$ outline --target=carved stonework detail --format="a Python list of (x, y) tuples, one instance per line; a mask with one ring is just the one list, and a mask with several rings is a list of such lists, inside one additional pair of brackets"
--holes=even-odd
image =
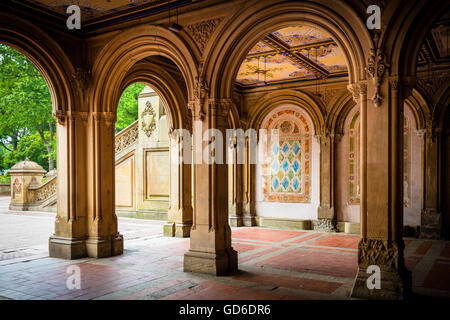
[(348, 91), (349, 90), (353, 97), (353, 100), (358, 104), (360, 101), (360, 88), (359, 84), (355, 83), (353, 84), (349, 84), (347, 87)]
[(204, 49), (212, 34), (217, 27), (223, 19), (223, 17), (200, 22), (195, 24), (193, 24), (186, 26), (186, 29), (189, 34), (194, 40), (198, 46), (201, 52), (203, 53)]
[(141, 117), (142, 131), (148, 136), (146, 137), (150, 137), (153, 132), (156, 128), (156, 115), (154, 110), (150, 102), (151, 101), (147, 101), (146, 105), (143, 112), (142, 112)]
[(399, 271), (399, 264), (400, 260), (399, 253), (399, 248), (396, 242), (386, 240), (370, 239), (361, 239), (358, 246), (358, 263), (360, 267), (364, 269), (371, 265), (376, 265), (380, 267), (383, 271)]
[(435, 104), (438, 102), (436, 100), (440, 98), (438, 92), (445, 88), (443, 87), (448, 85), (450, 82), (450, 77), (444, 77), (446, 76), (442, 77), (436, 77), (425, 79), (421, 78), (417, 79), (417, 86), (422, 89), (421, 91), (425, 93), (427, 97), (430, 102), (434, 102), (432, 103)]
[(46, 200), (50, 198), (55, 195), (56, 195), (57, 191), (57, 180), (56, 176), (35, 190), (35, 202), (41, 202)]
[(335, 224), (336, 223), (334, 220), (326, 219), (319, 219), (315, 221), (314, 230), (328, 232), (334, 232), (336, 231)]
[(16, 199), (17, 196), (21, 195), (22, 191), (22, 185), (20, 181), (16, 178), (14, 181), (13, 186), (13, 199)]
[(372, 48), (369, 55), (368, 62), (366, 69), (369, 78), (373, 80), (374, 85), (376, 86), (376, 90), (375, 95), (370, 100), (378, 107), (380, 106), (383, 100), (383, 97), (380, 92), (380, 86), (384, 76), (390, 65), (387, 62), (386, 56), (381, 48), (376, 49)]
[(340, 90), (338, 89), (328, 88), (324, 88), (317, 94), (316, 95), (317, 98), (320, 99), (324, 106), (327, 107), (330, 102), (336, 95)]
[(72, 76), (75, 84), (78, 90), (82, 90), (83, 91), (87, 89), (91, 84), (92, 82), (92, 78), (91, 71), (83, 68), (77, 68), (75, 72), (74, 72)]
[(124, 130), (118, 135), (116, 136), (115, 141), (115, 153), (117, 154), (131, 146), (137, 143), (138, 137), (138, 122), (136, 122), (136, 123), (132, 125)]

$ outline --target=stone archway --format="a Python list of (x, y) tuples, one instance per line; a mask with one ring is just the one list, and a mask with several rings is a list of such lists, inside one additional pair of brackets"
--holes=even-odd
[[(168, 123), (170, 166), (170, 189), (168, 221), (164, 227), (164, 236), (188, 237), (192, 226), (191, 179), (191, 164), (187, 163), (180, 163), (179, 159), (185, 157), (184, 153), (191, 151), (181, 148), (183, 137), (177, 134), (177, 129), (192, 131), (190, 113), (186, 107), (187, 103), (187, 94), (182, 83), (171, 74), (173, 70), (169, 72), (156, 62), (152, 62), (148, 60), (142, 60), (132, 67), (123, 81), (121, 87), (124, 88), (135, 82), (141, 82), (153, 88), (163, 102), (164, 107), (166, 111)], [(138, 189), (143, 190), (137, 196), (139, 202), (143, 205), (146, 185), (145, 181), (147, 173), (141, 168), (142, 175), (137, 174), (136, 179)], [(136, 170), (141, 166), (143, 161), (137, 161)], [(144, 157), (143, 150), (136, 157)], [(143, 168), (149, 168), (145, 164)]]

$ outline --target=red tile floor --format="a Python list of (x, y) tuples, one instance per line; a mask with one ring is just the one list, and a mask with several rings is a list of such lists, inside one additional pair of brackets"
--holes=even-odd
[[(183, 253), (189, 249), (189, 239), (163, 238), (158, 228), (153, 228), (148, 237), (125, 240), (125, 254), (112, 258), (69, 261), (40, 256), (35, 259), (28, 257), (0, 262), (0, 299), (118, 299), (122, 300), (137, 299), (186, 299), (190, 300), (217, 299), (348, 299), (357, 269), (357, 252), (358, 236), (335, 233), (323, 233), (311, 231), (293, 231), (258, 228), (233, 228), (233, 246), (239, 253), (239, 272), (233, 275), (219, 277), (183, 272)], [(450, 242), (412, 239), (407, 239), (405, 251), (406, 265), (412, 271), (414, 292), (420, 295), (450, 298)], [(69, 290), (67, 284), (73, 271), (68, 267), (74, 265), (79, 266), (82, 288)]]

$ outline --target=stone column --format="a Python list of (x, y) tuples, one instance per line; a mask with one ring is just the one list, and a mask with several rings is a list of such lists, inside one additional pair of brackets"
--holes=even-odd
[(191, 182), (191, 140), (186, 130), (183, 135), (179, 130), (174, 131), (170, 130), (169, 134), (170, 144), (171, 171), (170, 178), (170, 208), (168, 214), (168, 221), (164, 226), (164, 236), (175, 237), (189, 237), (192, 224), (192, 219), (193, 211), (192, 207)]
[[(238, 148), (241, 148), (245, 146), (238, 146), (238, 142), (235, 136), (234, 141), (232, 149), (228, 149), (227, 152), (229, 153), (230, 163), (228, 165), (229, 189), (229, 206), (228, 210), (229, 214), (229, 220), (230, 226), (235, 227), (240, 227), (244, 225), (243, 218), (243, 208), (242, 200), (243, 178), (242, 174), (243, 169), (243, 165), (238, 157)], [(239, 150), (239, 152), (245, 152), (245, 150)]]
[(117, 217), (115, 213), (115, 137), (114, 132), (115, 114), (111, 112), (92, 112), (89, 117), (89, 126), (87, 144), (87, 168), (87, 180), (88, 184), (87, 209), (88, 214), (87, 219), (88, 232), (87, 233), (86, 248), (88, 256), (97, 258), (113, 256), (123, 253), (123, 237), (118, 232)]
[[(358, 262), (359, 266), (352, 292), (351, 297), (377, 299), (402, 299), (411, 292), (411, 276), (405, 267), (403, 254), (404, 244), (402, 237), (403, 219), (403, 182), (402, 158), (403, 142), (402, 135), (403, 101), (408, 95), (408, 91), (398, 78), (393, 78), (389, 81), (382, 81), (383, 73), (378, 72), (383, 69), (384, 57), (380, 54), (377, 60), (378, 66), (374, 68), (375, 76), (372, 81), (350, 85), (349, 88), (352, 92), (356, 101), (360, 105), (361, 151), (361, 238), (358, 250)], [(367, 281), (372, 274), (367, 272), (369, 266), (377, 266), (380, 271), (380, 289), (375, 288), (369, 289)], [(373, 98), (367, 100), (367, 94)]]
[[(252, 141), (257, 139), (251, 139), (247, 135), (245, 138), (245, 163), (242, 168), (243, 180), (244, 184), (243, 185), (243, 225), (252, 227), (257, 225), (256, 220), (256, 205), (255, 201), (256, 193), (256, 161), (251, 161), (249, 160), (256, 156), (256, 147), (251, 146)], [(252, 150), (255, 150), (255, 153), (252, 153)]]
[(86, 250), (87, 228), (87, 201), (86, 197), (87, 185), (87, 166), (86, 162), (87, 152), (86, 145), (88, 122), (88, 112), (57, 112), (55, 115), (57, 122), (57, 137), (58, 141), (57, 156), (57, 213), (55, 223), (55, 230), (54, 235), (49, 238), (49, 253), (50, 257), (69, 259), (75, 259), (87, 256)]
[(335, 147), (341, 136), (333, 133), (331, 134), (326, 133), (319, 136), (318, 137), (320, 144), (320, 205), (318, 209), (318, 218), (313, 229), (321, 231), (332, 232), (336, 231), (336, 221), (337, 219), (334, 204), (335, 161)]
[[(228, 170), (226, 162), (218, 163), (217, 158), (214, 163), (207, 163), (207, 159), (201, 158), (204, 151), (214, 141), (216, 147), (221, 149), (223, 158), (226, 154), (226, 145), (224, 140), (228, 114), (231, 106), (231, 100), (225, 100), (211, 99), (203, 102), (203, 99), (197, 99), (191, 106), (194, 122), (193, 130), (194, 148), (194, 212), (190, 243), (190, 250), (184, 255), (184, 271), (196, 272), (220, 275), (237, 270), (237, 252), (231, 247), (231, 230), (228, 223)], [(209, 141), (203, 141), (202, 137), (207, 136), (209, 129), (218, 129), (223, 133), (222, 141), (218, 141), (219, 137), (213, 138)], [(218, 151), (216, 150), (211, 153), (217, 157)]]
[(426, 123), (424, 150), (424, 175), (423, 179), (424, 183), (424, 191), (423, 208), (421, 216), (420, 238), (438, 239), (441, 237), (442, 227), (442, 216), (439, 205), (439, 190), (440, 168), (439, 146), (441, 138), (439, 134), (439, 129), (435, 127), (434, 121), (430, 118)]

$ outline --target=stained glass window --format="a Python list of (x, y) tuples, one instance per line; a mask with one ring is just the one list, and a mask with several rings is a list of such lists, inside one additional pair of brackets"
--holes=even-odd
[(296, 109), (284, 109), (270, 113), (264, 122), (263, 128), (267, 129), (268, 135), (268, 141), (264, 151), (264, 200), (266, 201), (289, 202), (310, 202), (310, 174), (311, 140), (310, 126), (307, 120), (307, 115)]

